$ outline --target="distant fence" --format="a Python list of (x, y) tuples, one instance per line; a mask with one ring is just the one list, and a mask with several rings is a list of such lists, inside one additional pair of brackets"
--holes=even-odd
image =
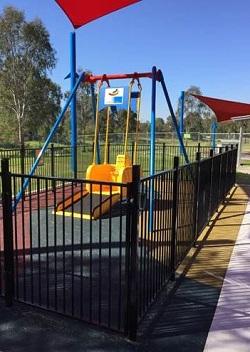
[[(62, 147), (57, 147), (52, 144), (45, 153), (36, 171), (36, 175), (54, 177), (73, 177), (73, 173), (71, 169), (71, 150), (70, 146)], [(8, 157), (10, 165), (10, 169), (12, 173), (28, 174), (40, 150), (36, 148), (23, 148), (9, 149), (0, 149), (0, 160)], [(169, 145), (165, 143), (158, 143), (155, 147), (155, 163), (156, 173), (172, 167), (172, 160), (174, 156), (179, 156), (181, 165), (184, 163), (184, 158), (178, 145)], [(145, 175), (149, 174), (150, 154), (150, 144), (138, 144), (136, 154), (135, 151), (135, 144), (133, 143), (128, 145), (127, 151), (131, 158), (136, 157), (136, 164), (140, 164)], [(84, 178), (88, 165), (92, 164), (93, 156), (93, 145), (89, 144), (77, 146), (78, 178)], [(116, 163), (116, 155), (125, 153), (123, 144), (114, 144), (108, 143), (108, 163)], [(209, 156), (210, 148), (209, 146), (201, 146), (197, 145), (186, 147), (190, 162), (195, 160), (196, 151), (201, 151), (202, 158)], [(104, 145), (100, 143), (100, 151), (101, 161), (103, 161), (104, 149)]]
[[(0, 294), (4, 295), (7, 304), (11, 305), (13, 299), (76, 318), (123, 333), (132, 339), (136, 338), (137, 327), (162, 289), (175, 275), (176, 270), (214, 213), (225, 199), (235, 182), (236, 170), (237, 148), (227, 148), (216, 155), (212, 153), (205, 159), (201, 160), (201, 152), (197, 152), (193, 163), (182, 166), (178, 157), (172, 158), (172, 168), (140, 179), (139, 167), (133, 166), (133, 183), (121, 184), (56, 177), (29, 176), (10, 172), (7, 159), (3, 160), (0, 180), (2, 191), (2, 200), (0, 204)], [(29, 177), (31, 182), (25, 197), (12, 212), (12, 203), (15, 199), (16, 190), (25, 177)], [(64, 207), (58, 214), (58, 206), (77, 194), (82, 195), (88, 185), (90, 190), (88, 201), (81, 197), (75, 198), (70, 207)], [(100, 210), (100, 216), (95, 220), (91, 217), (87, 221), (83, 216), (84, 212), (90, 214), (95, 204)], [(98, 196), (92, 192), (96, 186), (100, 191)], [(114, 204), (112, 199), (114, 192), (118, 195)]]

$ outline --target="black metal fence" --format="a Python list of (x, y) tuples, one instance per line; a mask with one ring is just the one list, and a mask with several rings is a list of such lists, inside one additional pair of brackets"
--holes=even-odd
[[(36, 176), (30, 176), (9, 172), (7, 159), (3, 160), (0, 182), (2, 183), (2, 198), (0, 208), (0, 294), (5, 295), (6, 303), (11, 305), (13, 299), (71, 316), (94, 324), (125, 333), (130, 339), (135, 339), (138, 325), (161, 290), (173, 278), (177, 267), (185, 257), (200, 233), (235, 183), (237, 148), (227, 150), (200, 161), (200, 152), (196, 156), (196, 162), (183, 166), (179, 165), (179, 157), (174, 158), (173, 169), (140, 179), (139, 167), (133, 166), (133, 182), (125, 184)], [(30, 177), (30, 184), (24, 199), (15, 208), (15, 198), (19, 186), (25, 177)]]
[[(73, 173), (71, 167), (71, 147), (60, 147), (51, 145), (46, 151), (37, 169), (36, 176), (63, 177), (73, 177)], [(0, 149), (0, 160), (8, 157), (11, 173), (28, 174), (40, 150), (36, 148), (27, 148), (23, 147), (15, 149)], [(180, 156), (180, 164), (184, 164), (184, 158), (178, 146), (163, 143), (155, 145), (155, 166), (156, 172), (163, 171), (172, 167), (172, 161), (174, 156)], [(149, 173), (150, 151), (150, 144), (139, 144), (135, 150), (135, 144), (128, 144), (128, 152), (131, 158), (136, 157), (136, 164), (141, 165), (142, 172), (146, 175)], [(77, 145), (77, 155), (78, 177), (82, 179), (85, 175), (88, 165), (92, 164), (93, 154), (93, 146), (89, 144)], [(190, 161), (191, 162), (195, 161), (196, 152), (200, 150), (202, 159), (209, 156), (210, 146), (204, 146), (196, 145), (186, 147)], [(125, 153), (123, 144), (114, 144), (108, 143), (108, 163), (116, 163), (116, 155)], [(103, 162), (104, 149), (104, 145), (100, 143), (100, 157)]]

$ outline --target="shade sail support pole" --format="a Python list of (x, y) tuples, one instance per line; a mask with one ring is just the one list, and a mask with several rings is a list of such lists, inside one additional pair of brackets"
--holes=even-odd
[[(70, 118), (71, 132), (71, 167), (73, 172), (74, 178), (77, 178), (77, 121), (76, 100), (76, 94), (75, 94), (72, 99), (71, 104)], [(70, 91), (72, 92), (74, 89), (76, 81), (76, 33), (71, 31), (70, 36), (70, 72), (71, 86)]]

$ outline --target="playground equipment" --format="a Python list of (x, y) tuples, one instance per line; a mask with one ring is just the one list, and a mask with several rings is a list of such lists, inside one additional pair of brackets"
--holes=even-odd
[[(132, 181), (132, 165), (136, 160), (138, 138), (140, 119), (141, 96), (142, 88), (140, 82), (135, 73), (129, 85), (125, 136), (124, 149), (123, 154), (117, 155), (115, 164), (108, 163), (108, 153), (109, 131), (111, 112), (111, 107), (109, 104), (106, 109), (106, 133), (105, 140), (104, 161), (101, 165), (96, 163), (96, 155), (98, 147), (98, 140), (100, 120), (99, 113), (100, 91), (106, 76), (103, 76), (98, 86), (96, 109), (95, 132), (94, 143), (93, 162), (88, 168), (86, 174), (86, 180), (95, 181), (101, 181), (115, 183), (127, 183)], [(99, 184), (87, 183), (85, 191), (79, 191), (66, 199), (57, 206), (56, 214), (60, 215), (73, 216), (85, 219), (96, 219), (109, 211), (110, 207), (114, 206), (121, 199), (127, 196), (125, 191), (122, 187), (116, 186), (112, 186), (112, 190), (108, 184), (101, 185)], [(136, 131), (134, 155), (132, 161), (127, 152), (129, 127), (131, 118), (131, 104), (132, 98), (136, 98)], [(117, 96), (119, 89), (115, 88), (108, 94), (111, 96)], [(137, 81), (138, 91), (133, 93), (133, 88), (135, 81)], [(74, 210), (71, 209), (74, 203)], [(108, 88), (110, 86), (107, 80)]]
[[(151, 79), (152, 83), (151, 113), (150, 136), (150, 177), (155, 174), (155, 130), (156, 108), (157, 81), (159, 82), (162, 88), (172, 119), (183, 154), (186, 163), (189, 164), (189, 159), (183, 141), (172, 105), (164, 79), (162, 72), (153, 67), (151, 72), (124, 74), (102, 75), (98, 76), (92, 75), (88, 75), (83, 72), (79, 77), (71, 93), (55, 123), (30, 171), (29, 176), (33, 176), (39, 163), (50, 143), (66, 113), (67, 109), (74, 98), (77, 90), (81, 82), (87, 82), (92, 85), (99, 81), (106, 80), (104, 81), (131, 79), (138, 80), (144, 78)], [(97, 127), (95, 137), (95, 147), (93, 159), (93, 164), (89, 169), (87, 173), (88, 180), (101, 181), (103, 180), (101, 170), (106, 170), (105, 179), (109, 185), (114, 181), (127, 182), (131, 182), (131, 172), (129, 171), (131, 167), (131, 161), (127, 156), (127, 137), (125, 141), (124, 152), (123, 156), (117, 156), (116, 164), (114, 165), (105, 164), (101, 166), (95, 164), (95, 161), (98, 154), (98, 129)], [(15, 210), (30, 182), (30, 177), (27, 177), (15, 199), (13, 207)], [(149, 202), (150, 224), (152, 221), (152, 217), (154, 206), (154, 187), (153, 180), (150, 184), (150, 198)], [(137, 106), (140, 107), (140, 101), (138, 98), (137, 102)], [(96, 109), (96, 118), (98, 113), (98, 109)], [(116, 186), (113, 184), (112, 189)]]

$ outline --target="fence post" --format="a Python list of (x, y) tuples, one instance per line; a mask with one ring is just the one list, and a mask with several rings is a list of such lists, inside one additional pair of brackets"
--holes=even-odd
[(198, 146), (197, 152), (200, 153), (201, 145), (201, 143), (199, 141)]
[[(54, 145), (52, 142), (51, 147), (51, 177), (55, 177), (55, 162)], [(55, 192), (56, 190), (55, 180), (52, 180), (52, 191)]]
[(198, 231), (198, 209), (199, 203), (198, 199), (199, 189), (200, 169), (201, 152), (197, 152), (196, 155), (196, 163), (195, 174), (194, 197), (194, 208), (193, 212), (194, 234), (194, 247), (196, 244), (196, 240), (198, 236), (197, 229)]
[(233, 168), (232, 166), (233, 171), (232, 169), (233, 175), (233, 181), (232, 185), (235, 185), (236, 181), (236, 174), (237, 168), (237, 164), (238, 150), (239, 146), (240, 145), (236, 144), (235, 153), (235, 158), (233, 158)]
[(127, 250), (126, 257), (126, 263), (127, 281), (126, 285), (127, 289), (127, 307), (125, 327), (125, 333), (130, 340), (136, 340), (137, 330), (138, 308), (137, 280), (138, 266), (137, 250), (138, 248), (138, 235), (139, 213), (139, 200), (140, 178), (140, 165), (133, 165), (132, 172), (132, 182), (128, 184), (128, 207), (126, 238), (126, 246)]
[(232, 182), (233, 176), (232, 168), (233, 162), (233, 148), (234, 148), (233, 144), (231, 144), (229, 150), (229, 156), (230, 164), (228, 165), (229, 167), (228, 171), (229, 175), (229, 185), (230, 191), (233, 186)]
[(166, 152), (166, 143), (163, 143), (162, 154), (162, 171), (166, 170), (165, 169), (165, 160), (166, 154), (165, 156)]
[(20, 149), (21, 165), (21, 174), (24, 175), (25, 173), (25, 147), (24, 143), (22, 143)]
[(134, 163), (134, 159), (135, 155), (134, 156), (135, 147), (135, 143), (136, 142), (132, 141), (132, 165)]
[(222, 147), (219, 148), (220, 158), (219, 174), (219, 178), (218, 183), (219, 181), (218, 194), (219, 200), (218, 204), (222, 203), (223, 199), (221, 196), (221, 185), (222, 181), (221, 183), (222, 165)]
[[(96, 161), (95, 162), (98, 160), (97, 159), (95, 155), (94, 157), (94, 141), (92, 144), (92, 149), (91, 147), (92, 151), (91, 149), (92, 157), (91, 159)], [(96, 159), (94, 159), (94, 158), (95, 158)]]
[[(24, 143), (22, 143), (20, 149), (20, 155), (21, 161), (20, 159), (21, 165), (20, 165), (21, 167), (21, 175), (23, 175), (25, 174), (25, 147)], [(24, 177), (22, 176), (21, 181), (23, 186), (24, 182)], [(25, 200), (25, 192), (23, 192), (23, 200)]]
[(229, 148), (228, 144), (225, 148), (226, 156), (226, 168), (225, 175), (226, 175), (224, 183), (224, 191), (223, 196), (224, 194), (224, 200), (227, 195), (229, 186), (228, 187), (229, 183), (228, 178), (229, 180), (228, 174), (228, 170), (229, 154)]
[(240, 167), (240, 162), (242, 149), (243, 141), (243, 131), (242, 127), (240, 127), (240, 131), (238, 144), (237, 157), (237, 162), (236, 166), (237, 168)]
[(137, 255), (138, 245), (138, 234), (139, 212), (139, 198), (140, 176), (140, 165), (134, 165), (132, 169), (132, 182), (128, 186), (128, 206), (127, 225), (126, 236), (127, 252), (126, 256), (127, 260), (126, 266), (127, 278), (127, 308), (125, 326), (125, 333), (130, 340), (136, 340), (137, 330), (138, 308), (137, 280), (138, 266), (138, 259)]
[(173, 197), (172, 214), (171, 235), (171, 247), (170, 260), (171, 280), (174, 281), (175, 279), (175, 271), (176, 251), (176, 242), (177, 228), (177, 224), (178, 208), (177, 210), (178, 202), (178, 186), (179, 166), (179, 157), (174, 157), (174, 169), (172, 191)]
[(107, 161), (109, 165), (110, 162), (110, 142), (108, 142), (108, 146), (107, 155)]
[(213, 161), (214, 153), (214, 149), (211, 148), (210, 150), (210, 154), (209, 154), (211, 161), (211, 166), (210, 173), (211, 171), (210, 178), (210, 182), (209, 199), (209, 207), (208, 224), (209, 222), (209, 221), (212, 215), (212, 193), (213, 177)]
[(9, 160), (4, 158), (1, 162), (2, 180), (2, 197), (3, 219), (3, 224), (4, 258), (4, 266), (5, 288), (5, 298), (6, 306), (10, 306), (13, 304), (14, 288), (14, 267), (13, 244), (13, 235), (12, 212), (12, 198), (11, 179), (11, 175), (9, 171)]

